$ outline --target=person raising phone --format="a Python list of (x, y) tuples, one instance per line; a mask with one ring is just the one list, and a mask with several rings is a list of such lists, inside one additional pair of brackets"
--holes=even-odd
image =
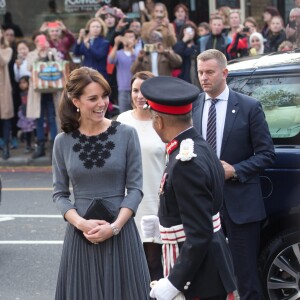
[(83, 56), (83, 60), (82, 65), (95, 69), (107, 79), (108, 79), (108, 75), (106, 70), (106, 66), (107, 58), (109, 50), (109, 41), (105, 39), (107, 28), (103, 20), (97, 17), (90, 19), (87, 23), (85, 28), (80, 29), (77, 41), (74, 48), (74, 55), (80, 56), (81, 55)]

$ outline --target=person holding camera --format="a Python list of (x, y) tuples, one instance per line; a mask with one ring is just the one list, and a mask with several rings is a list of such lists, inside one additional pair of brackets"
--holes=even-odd
[(31, 71), (30, 73), (27, 69), (27, 56), (30, 50), (29, 45), (29, 43), (25, 40), (20, 40), (17, 44), (17, 58), (15, 61), (14, 65), (14, 69), (15, 81), (18, 82), (19, 82), (20, 78), (24, 76), (31, 76)]
[(193, 84), (198, 85), (199, 83), (197, 76), (196, 58), (199, 53), (199, 48), (196, 42), (197, 36), (197, 29), (195, 25), (189, 24), (185, 24), (182, 28), (181, 32), (179, 36), (179, 39), (173, 47), (174, 52), (181, 56), (183, 62), (178, 77), (188, 82)]
[(299, 47), (300, 47), (300, 7), (296, 7), (291, 10), (289, 16), (289, 21), (285, 29), (287, 40), (288, 40), (294, 44), (294, 46)]
[(237, 33), (233, 36), (233, 40), (232, 41), (227, 48), (227, 56), (229, 60), (231, 59), (235, 59), (241, 57), (250, 55), (249, 54), (249, 37), (250, 37), (252, 33), (257, 32), (257, 27), (258, 27), (257, 23), (253, 17), (248, 17), (244, 22), (242, 27), (238, 29)]
[(174, 28), (174, 26), (170, 23), (166, 6), (162, 3), (156, 3), (153, 10), (152, 17), (151, 21), (143, 23), (142, 28), (141, 36), (144, 43), (150, 43), (151, 35), (153, 31), (157, 31), (160, 32), (163, 38), (162, 43), (164, 47), (172, 47), (176, 42), (176, 36)]
[(108, 80), (108, 76), (106, 68), (107, 59), (109, 51), (109, 41), (105, 39), (107, 28), (103, 20), (100, 18), (95, 17), (90, 19), (87, 23), (84, 29), (80, 29), (77, 41), (74, 48), (74, 55), (79, 56), (83, 56), (83, 60), (82, 65), (85, 66), (90, 67), (96, 70)]
[[(130, 91), (131, 89), (130, 82), (132, 75), (131, 71), (131, 67), (136, 58), (134, 48), (136, 41), (136, 34), (131, 30), (126, 30), (123, 36), (119, 35), (115, 37), (115, 41), (114, 45), (109, 54), (108, 58), (108, 62), (116, 66), (117, 77), (118, 93), (118, 101), (119, 109), (120, 113), (131, 109), (131, 102)], [(121, 44), (123, 45), (123, 48), (119, 50), (118, 49)]]
[(44, 22), (41, 27), (40, 31), (45, 33), (48, 34), (50, 47), (55, 48), (60, 54), (64, 60), (70, 60), (69, 50), (70, 52), (70, 50), (73, 46), (75, 42), (75, 37), (72, 32), (69, 31), (65, 25), (61, 20), (56, 20), (58, 21), (50, 22)]
[(171, 76), (172, 71), (177, 68), (180, 68), (182, 64), (182, 58), (171, 48), (165, 48), (163, 44), (163, 37), (160, 31), (153, 31), (150, 37), (150, 43), (144, 45), (144, 49), (140, 51), (137, 58), (132, 65), (131, 70), (132, 74), (142, 71), (148, 71), (152, 72), (156, 76), (163, 75), (167, 76)]

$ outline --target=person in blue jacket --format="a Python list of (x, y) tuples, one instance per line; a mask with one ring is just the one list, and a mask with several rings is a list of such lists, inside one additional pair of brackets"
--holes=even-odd
[(109, 41), (105, 39), (107, 31), (107, 27), (102, 19), (96, 17), (89, 20), (86, 25), (85, 28), (80, 30), (77, 41), (74, 48), (74, 55), (79, 56), (83, 56), (82, 65), (88, 67), (92, 68), (96, 70), (102, 74), (107, 80), (108, 78), (107, 72), (106, 70), (107, 58), (109, 50)]

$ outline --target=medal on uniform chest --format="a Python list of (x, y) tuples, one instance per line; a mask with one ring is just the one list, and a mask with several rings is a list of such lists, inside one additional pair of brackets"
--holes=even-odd
[(166, 173), (164, 173), (162, 178), (161, 181), (160, 185), (159, 194), (160, 195), (164, 194), (164, 187), (166, 180), (168, 174)]

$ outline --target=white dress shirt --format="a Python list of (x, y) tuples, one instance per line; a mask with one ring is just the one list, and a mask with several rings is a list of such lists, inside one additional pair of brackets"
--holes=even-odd
[[(221, 148), (224, 128), (227, 108), (229, 93), (229, 89), (227, 85), (226, 86), (224, 90), (221, 94), (215, 98), (220, 100), (215, 104), (216, 110), (216, 149), (218, 158), (220, 158)], [(208, 114), (211, 103), (211, 97), (206, 94), (205, 97), (205, 101), (203, 110), (202, 123), (202, 135), (205, 140), (206, 138), (207, 128)]]

